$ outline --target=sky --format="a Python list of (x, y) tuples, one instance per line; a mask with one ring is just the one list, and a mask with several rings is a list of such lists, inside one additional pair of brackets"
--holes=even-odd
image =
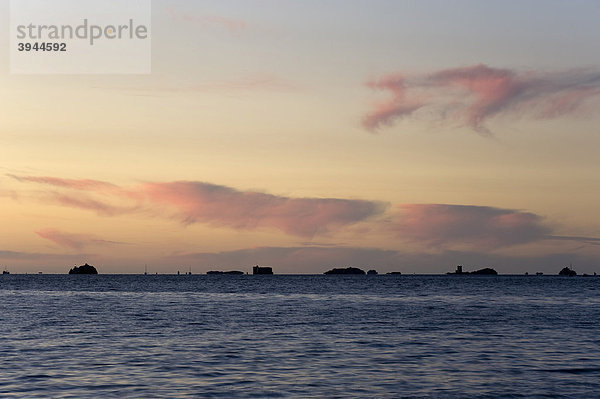
[[(406, 273), (445, 273), (461, 263), (467, 271), (491, 266), (501, 274), (541, 272), (555, 274), (570, 263), (579, 274), (600, 272), (600, 85), (600, 1), (557, 1), (251, 0), (204, 1), (156, 0), (152, 2), (152, 73), (137, 75), (18, 75), (9, 71), (9, 31), (0, 30), (0, 155), (0, 267), (15, 273), (64, 273), (75, 264), (92, 263), (101, 273), (184, 272), (204, 273), (209, 270), (250, 270), (253, 265), (271, 266), (276, 273), (321, 273), (333, 267), (354, 267)], [(9, 1), (0, 0), (0, 26), (9, 25)]]

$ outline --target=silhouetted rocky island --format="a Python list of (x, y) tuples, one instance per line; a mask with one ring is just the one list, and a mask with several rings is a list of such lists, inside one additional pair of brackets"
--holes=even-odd
[(242, 275), (245, 273), (241, 271), (209, 271), (208, 270), (207, 275)]
[(98, 273), (95, 267), (90, 265), (86, 263), (85, 265), (80, 266), (76, 266), (69, 270), (69, 274), (98, 274)]
[(451, 275), (498, 275), (497, 271), (491, 268), (486, 268), (478, 270), (471, 272), (464, 272), (461, 265), (457, 266), (457, 267), (455, 272), (449, 272), (446, 274)]
[(484, 269), (477, 270), (470, 273), (470, 274), (481, 275), (498, 275), (497, 271), (491, 268), (482, 268)]
[(353, 267), (350, 267), (346, 268), (335, 268), (328, 271), (323, 274), (329, 275), (346, 274), (361, 275), (365, 275), (365, 271), (361, 270), (361, 269)]
[(378, 275), (378, 272), (376, 270), (372, 269), (370, 270), (368, 270), (367, 275)]
[(270, 267), (261, 267), (257, 265), (253, 267), (253, 274), (256, 275), (272, 275), (273, 273), (272, 268)]
[(573, 277), (577, 275), (576, 271), (575, 271), (569, 267), (564, 267), (559, 273), (560, 276), (564, 276)]

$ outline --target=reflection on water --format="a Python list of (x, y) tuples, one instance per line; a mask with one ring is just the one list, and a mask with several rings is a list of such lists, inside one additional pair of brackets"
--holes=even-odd
[(0, 396), (5, 397), (299, 397), (560, 397), (594, 397), (600, 389), (599, 279), (544, 277), (342, 276), (9, 276), (0, 277)]

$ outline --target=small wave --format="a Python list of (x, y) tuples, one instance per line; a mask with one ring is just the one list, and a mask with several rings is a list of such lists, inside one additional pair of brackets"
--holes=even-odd
[(596, 367), (592, 368), (570, 368), (550, 369), (546, 369), (540, 370), (545, 372), (560, 373), (576, 374), (595, 373), (599, 373), (600, 371), (600, 367)]

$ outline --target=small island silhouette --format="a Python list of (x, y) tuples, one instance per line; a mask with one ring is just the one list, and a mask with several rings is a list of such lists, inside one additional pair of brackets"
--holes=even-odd
[(491, 268), (485, 268), (481, 269), (471, 272), (465, 272), (463, 271), (463, 267), (460, 265), (457, 267), (455, 272), (448, 272), (447, 275), (498, 275), (497, 271)]
[(564, 267), (559, 273), (560, 276), (564, 276), (573, 277), (577, 275), (576, 271), (571, 268), (572, 266), (571, 264), (571, 267)]
[(84, 265), (80, 266), (76, 266), (69, 270), (69, 274), (98, 274), (98, 273), (95, 267), (85, 263)]
[(208, 270), (207, 275), (242, 275), (245, 273), (241, 271), (237, 271), (233, 270), (235, 271), (209, 271)]
[(253, 274), (256, 275), (272, 275), (273, 273), (273, 271), (271, 267), (262, 267), (257, 265), (253, 267)]
[(364, 275), (366, 274), (364, 270), (358, 268), (352, 267), (349, 267), (345, 268), (335, 268), (325, 272), (324, 274), (328, 275), (347, 274), (360, 275)]

